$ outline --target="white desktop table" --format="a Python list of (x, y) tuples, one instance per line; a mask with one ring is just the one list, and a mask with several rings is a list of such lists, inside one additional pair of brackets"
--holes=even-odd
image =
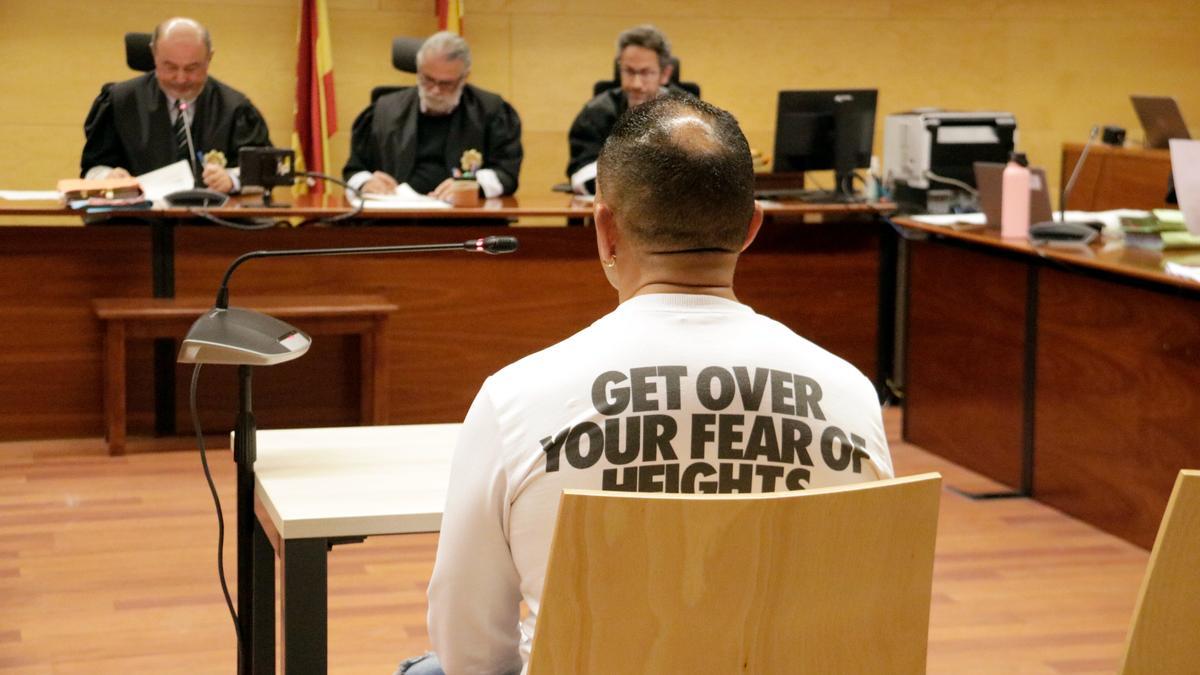
[(252, 644), (246, 645), (254, 673), (274, 673), (275, 557), (279, 557), (282, 669), (283, 673), (327, 673), (327, 552), (333, 544), (359, 541), (372, 535), (438, 531), (440, 524), (459, 423), (258, 431), (255, 466), (255, 515)]

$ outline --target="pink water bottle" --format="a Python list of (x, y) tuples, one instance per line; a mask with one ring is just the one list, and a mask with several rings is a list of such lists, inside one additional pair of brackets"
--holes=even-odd
[(1008, 163), (1003, 171), (1002, 188), (1001, 237), (1007, 239), (1025, 239), (1028, 235), (1030, 224), (1031, 173), (1028, 167), (1028, 161), (1024, 153), (1012, 152)]

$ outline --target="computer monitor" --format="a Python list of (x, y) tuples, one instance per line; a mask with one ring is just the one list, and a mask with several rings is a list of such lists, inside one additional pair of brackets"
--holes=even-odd
[(778, 100), (774, 161), (774, 172), (800, 172), (818, 170), (833, 170), (835, 174), (835, 195), (845, 197), (853, 196), (853, 172), (855, 168), (868, 168), (872, 151), (877, 95), (877, 90), (872, 89), (848, 90), (813, 90), (781, 91)]

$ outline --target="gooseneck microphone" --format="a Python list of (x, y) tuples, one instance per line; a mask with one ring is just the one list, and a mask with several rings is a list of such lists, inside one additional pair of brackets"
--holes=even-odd
[(1060, 191), (1059, 221), (1052, 220), (1031, 225), (1028, 238), (1035, 243), (1061, 242), (1071, 244), (1088, 244), (1103, 230), (1103, 223), (1097, 222), (1067, 221), (1065, 217), (1067, 201), (1083, 167), (1090, 150), (1099, 134), (1101, 128), (1097, 125), (1092, 127), (1089, 137), (1078, 159), (1066, 184)]
[(226, 270), (217, 294), (215, 308), (228, 309), (228, 284), (231, 276), (235, 269), (247, 261), (258, 258), (282, 257), (330, 256), (452, 251), (458, 250), (494, 254), (510, 253), (518, 249), (518, 238), (511, 236), (490, 236), (458, 243), (358, 247), (344, 247), (282, 250), (261, 250), (246, 253), (235, 259)]
[[(259, 622), (254, 615), (263, 611), (254, 607), (256, 569), (252, 543), (255, 530), (254, 508), (256, 445), (256, 423), (251, 404), (252, 366), (268, 366), (292, 360), (307, 352), (312, 339), (299, 329), (264, 313), (228, 305), (228, 284), (234, 269), (254, 258), (382, 254), (455, 250), (496, 254), (514, 252), (519, 244), (513, 236), (490, 236), (459, 243), (254, 251), (238, 257), (227, 268), (217, 294), (216, 305), (195, 321), (182, 342), (178, 362), (196, 364), (192, 379), (191, 408), (202, 461), (208, 474), (203, 434), (196, 412), (196, 393), (201, 364), (237, 365), (239, 381), (238, 410), (233, 443), (233, 458), (237, 465), (237, 548), (238, 610), (234, 610), (224, 575), (223, 562), (218, 567), (223, 591), (236, 627), (239, 651), (237, 672), (242, 675), (260, 671), (260, 656), (249, 650)], [(218, 513), (218, 560), (222, 560), (224, 528), (217, 491), (209, 475), (209, 484)]]
[(518, 248), (517, 238), (510, 236), (490, 236), (457, 243), (251, 251), (236, 258), (226, 270), (217, 293), (214, 307), (195, 321), (182, 342), (177, 360), (182, 363), (200, 363), (234, 365), (273, 365), (297, 358), (306, 352), (312, 342), (308, 335), (284, 322), (257, 311), (229, 306), (229, 281), (234, 271), (245, 262), (258, 258), (364, 255), (445, 251), (461, 251), (497, 254), (513, 252)]
[(1092, 146), (1097, 138), (1100, 131), (1100, 125), (1092, 127), (1089, 137), (1075, 165), (1066, 185), (1063, 188), (1060, 194), (1060, 221), (1066, 222), (1065, 217), (1066, 205), (1070, 194), (1076, 182)]

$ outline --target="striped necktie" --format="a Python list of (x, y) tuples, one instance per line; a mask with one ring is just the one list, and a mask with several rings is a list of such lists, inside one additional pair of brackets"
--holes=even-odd
[(185, 111), (181, 109), (179, 100), (176, 100), (174, 107), (175, 117), (173, 127), (177, 148), (177, 159), (186, 159), (190, 161), (187, 139), (184, 121)]

